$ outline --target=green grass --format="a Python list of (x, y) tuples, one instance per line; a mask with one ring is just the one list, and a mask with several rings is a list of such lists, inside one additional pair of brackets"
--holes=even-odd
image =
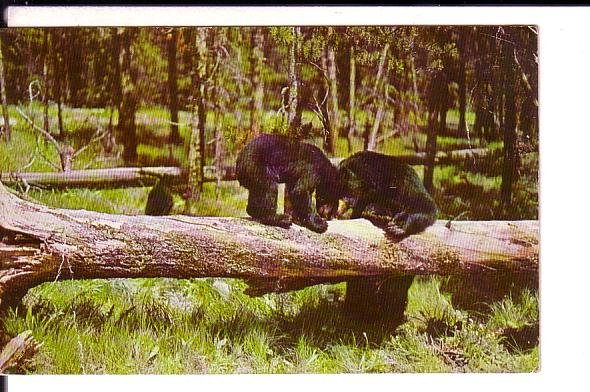
[[(443, 372), (533, 372), (539, 369), (538, 327), (539, 313), (537, 292), (525, 291), (486, 305), (482, 312), (464, 309), (453, 303), (452, 288), (444, 288), (445, 278), (418, 277), (410, 289), (406, 322), (394, 330), (378, 323), (369, 325), (352, 321), (341, 312), (346, 284), (316, 286), (293, 292), (251, 298), (242, 293), (246, 285), (238, 279), (123, 279), (50, 282), (31, 289), (19, 308), (10, 310), (2, 319), (5, 331), (12, 336), (29, 329), (42, 346), (29, 363), (8, 372), (43, 374), (80, 374), (290, 373)], [(435, 198), (441, 210), (441, 218), (450, 218), (467, 211), (460, 219), (483, 219), (496, 216), (502, 166), (496, 157), (482, 166), (467, 162), (451, 166), (437, 166), (435, 170)], [(41, 190), (32, 188), (28, 195), (52, 207), (76, 208), (121, 214), (142, 214), (149, 188), (102, 190), (73, 189), (64, 191)], [(0, 142), (0, 171), (18, 170), (36, 156), (27, 171), (54, 170), (39, 154), (56, 163), (57, 157), (51, 147), (40, 142), (35, 153), (37, 135), (19, 119), (10, 143)], [(184, 163), (185, 153), (183, 146), (160, 147), (168, 134), (168, 113), (164, 108), (141, 108), (138, 114), (141, 159), (156, 162), (171, 158)], [(217, 191), (215, 183), (206, 183), (200, 199), (193, 207), (192, 214), (207, 216), (244, 216), (248, 193), (235, 182), (223, 182)], [(521, 178), (514, 189), (521, 219), (536, 217), (538, 207), (536, 186), (538, 155), (524, 156)], [(108, 111), (65, 108), (64, 113), (70, 130), (83, 129), (80, 123), (108, 123)], [(88, 150), (75, 161), (74, 168), (115, 166), (122, 163), (114, 157), (103, 157), (98, 146)], [(386, 140), (382, 147), (385, 152), (406, 153), (414, 151), (411, 136)], [(462, 148), (465, 138), (439, 137), (439, 148)], [(336, 155), (348, 155), (346, 139), (340, 138)], [(185, 203), (176, 195), (173, 213), (181, 213)], [(181, 137), (188, 139), (188, 126), (180, 126)], [(189, 113), (181, 112), (181, 123), (190, 121)], [(356, 138), (353, 151), (361, 150), (362, 141)], [(424, 143), (425, 135), (418, 134), (418, 143)], [(276, 115), (267, 115), (268, 121), (275, 121)], [(423, 167), (416, 166), (421, 176)]]
[[(46, 283), (30, 291), (21, 307), (11, 311), (4, 319), (6, 330), (11, 334), (30, 329), (37, 340), (45, 343), (25, 371), (37, 373), (135, 374), (162, 373), (226, 373), (453, 372), (536, 371), (538, 364), (538, 349), (514, 353), (503, 347), (498, 329), (509, 326), (521, 326), (538, 319), (536, 297), (529, 293), (518, 303), (508, 299), (492, 307), (492, 311), (474, 322), (465, 311), (455, 310), (440, 290), (438, 278), (419, 278), (411, 288), (407, 313), (409, 320), (393, 334), (373, 325), (356, 325), (344, 318), (333, 295), (343, 295), (344, 285), (315, 287), (287, 294), (273, 294), (260, 298), (250, 298), (241, 293), (244, 284), (236, 280), (197, 279), (190, 280), (148, 279)], [(428, 326), (435, 321), (446, 327), (442, 332)]]

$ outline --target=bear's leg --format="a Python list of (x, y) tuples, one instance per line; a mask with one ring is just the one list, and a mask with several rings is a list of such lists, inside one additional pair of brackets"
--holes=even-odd
[(296, 223), (318, 233), (322, 233), (326, 231), (328, 227), (327, 222), (317, 214), (314, 204), (312, 202), (311, 191), (299, 186), (294, 186), (286, 185), (286, 191), (288, 192), (290, 201), (292, 205), (294, 214), (294, 219)]
[(351, 219), (355, 219), (362, 218), (363, 213), (366, 208), (368, 204), (367, 200), (360, 198), (359, 198), (354, 201), (352, 208), (352, 212)]
[(417, 234), (422, 232), (436, 222), (436, 217), (434, 214), (422, 213), (415, 213), (401, 212), (395, 215), (385, 230), (388, 234), (401, 239), (413, 234)]
[(263, 181), (255, 187), (250, 187), (248, 198), (247, 213), (256, 220), (267, 225), (277, 226), (285, 228), (289, 228), (291, 224), (291, 218), (287, 215), (276, 213), (278, 187), (276, 183), (271, 181)]
[(398, 326), (404, 321), (404, 313), (407, 303), (408, 291), (414, 279), (414, 275), (404, 275), (406, 276), (384, 277), (358, 277), (348, 281), (344, 306), (345, 314), (349, 317), (358, 321), (367, 322), (373, 322), (378, 321), (385, 322), (393, 326)]

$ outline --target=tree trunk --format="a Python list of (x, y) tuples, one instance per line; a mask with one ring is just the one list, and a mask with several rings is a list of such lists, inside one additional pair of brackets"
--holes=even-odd
[(336, 58), (335, 53), (335, 49), (331, 47), (326, 48), (327, 71), (329, 94), (328, 109), (328, 113), (330, 125), (330, 133), (328, 136), (330, 141), (329, 145), (330, 149), (327, 151), (333, 155), (336, 151), (339, 135), (339, 128), (340, 126), (339, 115), (337, 81)]
[(50, 134), (49, 119), (49, 89), (48, 68), (47, 59), (49, 51), (49, 44), (48, 40), (49, 32), (44, 30), (43, 35), (42, 62), (43, 69), (43, 94), (42, 98), (43, 102), (43, 127), (46, 132)]
[[(377, 148), (377, 136), (379, 133), (379, 126), (381, 125), (381, 121), (385, 112), (385, 97), (378, 96), (376, 97), (377, 101), (377, 113), (375, 113), (375, 119), (373, 122), (373, 126), (371, 129), (371, 133), (369, 137), (369, 141), (367, 146), (367, 150), (372, 151)], [(387, 78), (384, 78), (383, 84), (387, 84)]]
[(466, 33), (464, 29), (460, 29), (459, 36), (459, 70), (458, 74), (459, 96), (459, 125), (458, 130), (460, 135), (465, 135), (467, 130), (466, 125), (466, 64), (467, 60), (466, 55)]
[(110, 85), (111, 91), (111, 104), (119, 109), (120, 109), (122, 98), (122, 87), (121, 64), (120, 58), (121, 54), (121, 39), (118, 28), (111, 28), (111, 62), (113, 70), (113, 73)]
[(8, 106), (6, 92), (6, 87), (4, 69), (4, 63), (2, 51), (2, 42), (3, 34), (0, 34), (0, 97), (2, 106), (3, 118), (4, 123), (2, 133), (3, 136), (7, 141), (10, 140), (11, 135), (10, 120), (8, 112)]
[(168, 84), (169, 106), (171, 121), (170, 127), (169, 142), (175, 144), (181, 141), (178, 126), (178, 98), (177, 75), (177, 63), (176, 65), (178, 34), (178, 30), (173, 27), (168, 35), (167, 33), (167, 50), (168, 72)]
[(137, 106), (136, 88), (137, 78), (136, 70), (132, 66), (132, 51), (133, 39), (131, 30), (128, 28), (121, 33), (122, 55), (121, 64), (122, 86), (122, 100), (119, 112), (119, 118), (118, 129), (121, 141), (124, 147), (123, 158), (126, 164), (135, 165), (137, 161), (137, 146), (135, 117)]
[(221, 183), (223, 180), (223, 171), (225, 155), (225, 148), (224, 141), (225, 139), (223, 129), (223, 123), (224, 111), (222, 107), (218, 107), (216, 115), (215, 140), (215, 147), (216, 189), (216, 199), (220, 200)]
[[(227, 98), (229, 95), (225, 89), (225, 79), (222, 72), (218, 70), (217, 72), (212, 71), (215, 85), (213, 92), (212, 102), (214, 102), (215, 112), (215, 124), (214, 128), (215, 146), (215, 164), (217, 176), (216, 181), (216, 200), (220, 199), (221, 184), (222, 178), (221, 174), (223, 169), (225, 157), (225, 139), (223, 127), (227, 104)], [(215, 63), (219, 65), (223, 64), (225, 51), (223, 49), (227, 42), (227, 32), (225, 28), (219, 28), (213, 38), (213, 44), (216, 54), (216, 58)]]
[(371, 128), (371, 132), (366, 136), (366, 150), (374, 150), (376, 147), (377, 135), (383, 114), (384, 106), (384, 100), (381, 96), (384, 84), (383, 75), (388, 51), (390, 46), (388, 42), (384, 47), (381, 53), (378, 69), (372, 96), (374, 102), (373, 106), (376, 107), (376, 110), (373, 123)]
[(248, 293), (252, 295), (293, 290), (316, 284), (351, 280), (358, 276), (373, 277), (392, 275), (431, 274), (454, 275), (477, 273), (483, 270), (520, 271), (536, 276), (538, 272), (538, 221), (507, 222), (452, 222), (448, 227), (441, 221), (419, 235), (411, 236), (397, 243), (387, 240), (382, 231), (363, 219), (343, 221), (330, 221), (328, 231), (321, 235), (296, 226), (288, 230), (262, 225), (246, 218), (227, 218), (179, 216), (167, 217), (113, 215), (82, 210), (53, 209), (18, 198), (0, 184), (0, 308), (19, 302), (28, 289), (44, 282), (67, 279), (158, 277), (190, 278), (201, 277), (228, 277), (245, 279), (250, 285)]
[(350, 45), (350, 70), (349, 93), (348, 122), (348, 127), (349, 127), (347, 136), (348, 150), (349, 154), (352, 153), (352, 140), (356, 134), (355, 113), (356, 83), (356, 69), (355, 50), (354, 45)]
[(198, 200), (203, 189), (203, 183), (205, 180), (204, 168), (206, 155), (205, 146), (206, 109), (205, 104), (205, 85), (207, 66), (209, 60), (206, 36), (206, 30), (203, 28), (196, 28), (196, 34), (190, 34), (191, 41), (194, 41), (196, 57), (195, 55), (194, 67), (191, 72), (192, 83), (194, 92), (193, 101), (193, 108), (191, 126), (191, 135), (189, 144), (188, 161), (189, 159), (188, 185), (185, 194), (185, 205), (184, 210), (186, 214), (190, 213), (192, 204)]
[(366, 322), (385, 321), (395, 326), (400, 324), (403, 320), (408, 296), (408, 291), (414, 279), (414, 275), (409, 275), (378, 277), (359, 277), (348, 280), (345, 300), (344, 305), (345, 313), (362, 322)]
[(435, 160), (437, 149), (437, 139), (438, 117), (439, 113), (435, 110), (429, 114), (428, 129), (425, 152), (426, 152), (426, 158), (423, 182), (426, 189), (432, 194), (433, 189), (433, 177), (435, 165)]
[(416, 73), (415, 62), (413, 54), (410, 57), (410, 68), (412, 83), (412, 89), (413, 93), (411, 98), (412, 102), (413, 119), (414, 119), (412, 126), (412, 139), (416, 152), (419, 152), (418, 142), (417, 141), (418, 127), (418, 123), (420, 116), (420, 111), (418, 105), (419, 93), (418, 93)]
[[(299, 90), (300, 84), (300, 58), (301, 32), (300, 27), (292, 27), (292, 36), (293, 40), (289, 49), (289, 83), (288, 106), (288, 127), (289, 135), (293, 137), (298, 134), (301, 125), (302, 111), (300, 92)], [(294, 212), (293, 206), (290, 200), (286, 188), (283, 197), (284, 213), (293, 216)]]
[(517, 140), (516, 127), (517, 112), (515, 90), (516, 79), (515, 74), (514, 49), (511, 43), (503, 43), (503, 71), (505, 75), (505, 108), (504, 139), (504, 158), (502, 174), (501, 195), (502, 203), (505, 211), (511, 210), (512, 194), (512, 187), (515, 180), (517, 169), (517, 153), (516, 144)]
[(264, 61), (264, 32), (262, 27), (255, 27), (252, 31), (252, 47), (251, 68), (252, 72), (251, 76), (252, 84), (252, 97), (250, 127), (250, 136), (254, 137), (261, 133), (261, 119), (263, 111), (264, 91), (264, 81), (262, 77), (262, 69)]
[(288, 113), (288, 122), (289, 130), (298, 130), (301, 124), (301, 111), (299, 87), (300, 87), (300, 67), (299, 63), (300, 59), (300, 48), (301, 34), (300, 27), (292, 27), (292, 36), (293, 40), (289, 49), (289, 99), (288, 104), (289, 108)]
[(388, 43), (384, 45), (381, 54), (378, 69), (376, 77), (375, 84), (373, 90), (373, 95), (376, 99), (378, 93), (381, 88), (382, 83), (381, 82), (381, 78), (382, 78), (385, 66), (387, 55), (390, 45), (389, 43)]
[(63, 56), (64, 54), (64, 32), (62, 28), (57, 28), (51, 32), (51, 45), (53, 54), (52, 58), (53, 72), (53, 93), (52, 91), (53, 98), (56, 102), (57, 106), (57, 123), (58, 121), (57, 132), (58, 139), (64, 135), (64, 130), (62, 109), (63, 93), (63, 88), (65, 76), (65, 69)]
[[(206, 39), (207, 33), (206, 28), (197, 28), (197, 61), (196, 63), (198, 68), (197, 73), (199, 80), (199, 84), (197, 92), (197, 101), (199, 132), (200, 169), (201, 173), (201, 178), (205, 178), (203, 172), (206, 161), (206, 118), (207, 114), (206, 109), (205, 82), (208, 59), (208, 51)], [(202, 191), (202, 184), (200, 184), (200, 188)]]
[(64, 66), (66, 79), (67, 103), (71, 106), (78, 107), (82, 105), (82, 97), (85, 90), (84, 84), (85, 80), (82, 76), (85, 72), (84, 67), (84, 56), (82, 32), (78, 27), (63, 29), (65, 39), (64, 52)]

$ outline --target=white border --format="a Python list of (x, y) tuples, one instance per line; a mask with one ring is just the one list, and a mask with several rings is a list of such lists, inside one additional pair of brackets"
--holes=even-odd
[[(194, 25), (211, 26), (292, 25), (370, 25), (413, 24), (533, 24), (539, 19), (539, 12), (531, 12), (531, 8), (521, 7), (509, 7), (500, 12), (496, 7), (356, 7), (221, 7), (101, 7), (32, 7), (12, 6), (5, 9), (5, 16), (10, 27), (106, 26), (190, 26)], [(571, 8), (553, 8), (549, 16), (547, 12), (542, 12), (546, 17), (570, 12)]]

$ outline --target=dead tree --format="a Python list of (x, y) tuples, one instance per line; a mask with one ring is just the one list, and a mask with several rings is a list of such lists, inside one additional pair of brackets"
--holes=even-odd
[(419, 235), (411, 236), (397, 243), (386, 238), (382, 231), (363, 219), (330, 222), (327, 233), (318, 234), (297, 226), (287, 229), (265, 226), (246, 218), (168, 216), (164, 217), (116, 215), (80, 210), (54, 209), (19, 198), (0, 184), (0, 309), (18, 303), (28, 289), (44, 282), (68, 279), (161, 277), (185, 278), (208, 277), (242, 278), (249, 284), (248, 294), (253, 295), (294, 290), (321, 283), (348, 281), (357, 277), (373, 277), (432, 274), (451, 275), (471, 274), (485, 271), (524, 273), (536, 277), (538, 273), (538, 239), (539, 226), (537, 221), (498, 222), (439, 222)]

